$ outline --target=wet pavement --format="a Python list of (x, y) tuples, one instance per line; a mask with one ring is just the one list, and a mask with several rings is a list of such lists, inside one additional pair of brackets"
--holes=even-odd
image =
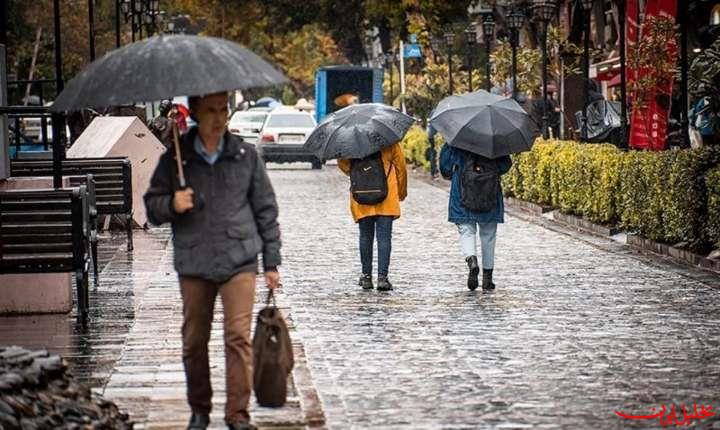
[[(558, 230), (549, 230), (521, 217), (509, 217), (499, 230), (495, 276), (495, 293), (469, 292), (465, 286), (466, 268), (459, 251), (456, 228), (446, 221), (447, 191), (412, 179), (402, 216), (394, 225), (390, 278), (397, 289), (390, 293), (361, 290), (357, 285), (360, 267), (357, 249), (358, 233), (348, 211), (348, 181), (331, 166), (322, 171), (274, 170), (270, 173), (280, 199), (285, 262), (283, 269), (285, 290), (298, 332), (304, 342), (313, 375), (330, 428), (564, 428), (568, 429), (659, 428), (659, 420), (632, 421), (619, 418), (614, 411), (643, 416), (663, 404), (710, 405), (720, 410), (720, 282), (718, 278), (635, 255), (626, 247), (596, 237), (584, 238)], [(720, 428), (720, 420), (705, 419), (695, 428)]]
[[(446, 222), (447, 191), (412, 178), (402, 218), (395, 223), (390, 278), (397, 289), (392, 292), (362, 291), (356, 284), (360, 268), (357, 250), (358, 233), (348, 209), (348, 181), (332, 165), (316, 172), (301, 166), (273, 167), (269, 170), (279, 198), (284, 249), (283, 291), (279, 301), (291, 324), (296, 357), (288, 407), (279, 411), (253, 407), (253, 418), (264, 428), (301, 428), (322, 423), (324, 413), (329, 428), (459, 428), (553, 428), (576, 429), (661, 428), (657, 421), (620, 419), (614, 410), (641, 416), (664, 404), (709, 405), (720, 411), (720, 282), (717, 277), (639, 255), (614, 242), (557, 228), (543, 219), (516, 213), (499, 229), (495, 281), (499, 288), (493, 293), (469, 292), (465, 286), (465, 264), (459, 252), (456, 227)], [(128, 410), (141, 428), (183, 428), (188, 414), (180, 355), (180, 302), (167, 229), (136, 232), (134, 253), (126, 252), (122, 236), (101, 238), (102, 283), (91, 292), (91, 319), (87, 332), (77, 331), (74, 315), (0, 317), (0, 344), (15, 344), (31, 348), (47, 348), (68, 358), (75, 375)], [(219, 305), (210, 345), (215, 404), (214, 423), (222, 424), (223, 380), (221, 310)], [(694, 428), (720, 428), (720, 419), (696, 421)]]

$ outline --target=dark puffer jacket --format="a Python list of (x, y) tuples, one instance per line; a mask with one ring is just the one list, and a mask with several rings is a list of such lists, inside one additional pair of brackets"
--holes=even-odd
[(224, 282), (257, 259), (257, 255), (262, 251), (265, 270), (274, 270), (281, 262), (279, 225), (277, 221), (278, 209), (274, 192), (265, 168), (254, 147), (238, 137), (226, 132), (224, 138), (225, 146), (218, 160), (211, 166), (193, 149), (193, 142), (198, 130), (192, 128), (182, 139), (181, 147), (187, 184), (204, 202), (204, 207), (182, 214), (175, 213), (172, 206), (174, 191), (178, 189), (177, 170), (174, 150), (169, 150), (161, 157), (144, 198), (150, 222), (157, 225), (171, 222), (174, 235), (175, 269), (180, 275), (198, 277), (217, 282)]

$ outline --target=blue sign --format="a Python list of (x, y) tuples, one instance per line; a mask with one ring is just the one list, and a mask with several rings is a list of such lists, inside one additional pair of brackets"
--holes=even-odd
[(405, 58), (420, 58), (422, 57), (422, 53), (421, 46), (418, 44), (413, 43), (411, 44), (404, 45), (404, 49), (403, 56)]
[(417, 42), (417, 35), (415, 34), (410, 34), (409, 39), (410, 37), (410, 43), (412, 44), (416, 44)]

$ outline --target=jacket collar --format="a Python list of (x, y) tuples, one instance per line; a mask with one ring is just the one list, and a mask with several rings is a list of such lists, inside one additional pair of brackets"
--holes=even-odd
[[(243, 155), (245, 151), (241, 147), (240, 143), (243, 142), (242, 138), (233, 134), (226, 130), (224, 136), (224, 148), (218, 160), (233, 158)], [(192, 127), (186, 134), (182, 136), (181, 143), (181, 152), (184, 160), (188, 161), (191, 159), (198, 161), (204, 161), (200, 155), (194, 150), (194, 140), (198, 132), (197, 127)]]

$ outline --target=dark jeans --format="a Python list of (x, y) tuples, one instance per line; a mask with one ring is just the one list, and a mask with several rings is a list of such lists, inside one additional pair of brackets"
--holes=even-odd
[(430, 164), (430, 172), (432, 176), (438, 175), (437, 155), (437, 151), (432, 143), (427, 149), (425, 155)]
[(362, 272), (367, 275), (372, 274), (373, 252), (373, 244), (375, 233), (377, 233), (378, 261), (378, 276), (387, 276), (388, 274), (391, 250), (391, 241), (393, 217), (389, 216), (371, 216), (363, 218), (359, 221), (360, 236), (359, 237), (359, 244), (362, 267)]

